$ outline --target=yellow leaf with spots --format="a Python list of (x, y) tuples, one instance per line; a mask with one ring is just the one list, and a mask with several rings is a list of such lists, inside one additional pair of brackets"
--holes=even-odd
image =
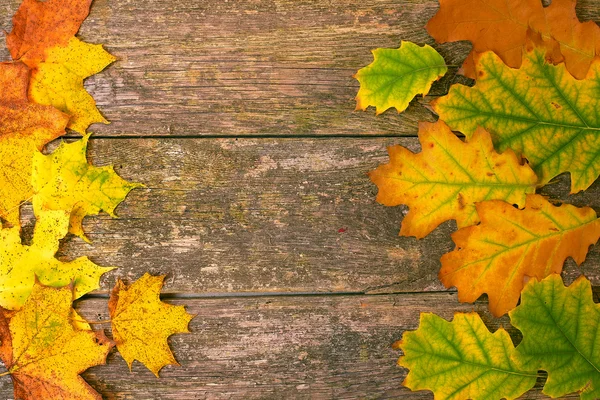
[(48, 210), (38, 214), (31, 246), (26, 246), (21, 243), (20, 231), (18, 227), (0, 229), (0, 304), (3, 308), (12, 310), (17, 309), (23, 305), (29, 296), (37, 278), (43, 284), (55, 287), (61, 287), (73, 283), (75, 297), (77, 298), (99, 287), (99, 280), (102, 274), (115, 268), (112, 267), (101, 267), (93, 263), (86, 257), (81, 257), (69, 262), (62, 262), (54, 257), (59, 247), (59, 242), (68, 232), (70, 212), (62, 210), (53, 211)]
[(119, 280), (111, 293), (109, 304), (113, 335), (118, 350), (130, 368), (134, 360), (140, 361), (158, 377), (159, 370), (166, 365), (179, 365), (172, 354), (167, 341), (168, 337), (176, 333), (189, 333), (188, 326), (193, 316), (186, 312), (184, 306), (173, 306), (160, 301), (160, 291), (163, 284), (164, 276), (152, 276), (147, 273), (134, 283), (128, 286)]
[(441, 258), (442, 267), (438, 277), (447, 288), (454, 286), (458, 289), (458, 297), (461, 302), (473, 302), (484, 293), (488, 294), (490, 311), (496, 316), (501, 316), (516, 306), (526, 280), (530, 278), (542, 279), (553, 273), (561, 273), (565, 259), (572, 257), (578, 265), (584, 261), (590, 245), (595, 244), (600, 237), (600, 222), (594, 210), (588, 207), (579, 208), (565, 203), (559, 207), (552, 205), (540, 195), (528, 195), (524, 210), (515, 209), (512, 205), (502, 201), (489, 201), (476, 204), (481, 223), (455, 232), (452, 236), (457, 248)]
[(34, 191), (33, 203), (36, 216), (48, 209), (55, 210), (72, 210), (69, 232), (86, 239), (82, 226), (83, 218), (88, 215), (94, 215), (104, 211), (115, 217), (115, 209), (133, 188), (144, 186), (140, 184), (127, 182), (116, 174), (112, 166), (94, 167), (87, 162), (86, 155), (87, 146), (90, 135), (85, 135), (83, 139), (69, 144), (62, 142), (57, 150), (47, 156), (37, 152), (33, 158), (33, 170), (32, 183)]
[(479, 221), (475, 207), (476, 202), (492, 199), (501, 199), (520, 206), (524, 206), (526, 194), (535, 192), (537, 179), (533, 171), (526, 165), (521, 165), (514, 153), (509, 150), (502, 154), (495, 153), (489, 134), (481, 129), (475, 132), (468, 142), (462, 142), (442, 121), (434, 124), (421, 122), (419, 126), (419, 138), (422, 148), (421, 153), (416, 154), (401, 146), (393, 146), (389, 148), (390, 162), (370, 172), (369, 176), (379, 189), (377, 201), (388, 206), (406, 204), (411, 209), (403, 220), (400, 234), (404, 236), (415, 236), (420, 239), (433, 231), (440, 223), (452, 219), (456, 220), (459, 228), (475, 224)]
[(513, 69), (505, 65), (497, 55), (489, 51), (476, 57), (478, 78), (474, 87), (455, 85), (450, 89), (449, 94), (433, 102), (434, 109), (451, 128), (471, 137), (480, 125), (491, 133), (495, 147), (500, 151), (511, 149), (526, 158), (540, 179), (540, 184), (546, 184), (554, 177), (564, 172), (571, 172), (571, 189), (573, 193), (587, 189), (600, 174), (600, 98), (597, 91), (600, 86), (600, 60), (593, 61), (586, 79), (576, 80), (566, 69), (564, 64), (552, 65), (545, 60), (546, 48), (532, 47), (524, 55), (523, 63), (520, 69)]
[(0, 314), (0, 337), (1, 343), (0, 356), (14, 383), (14, 398), (24, 400), (57, 399), (80, 400), (102, 400), (101, 396), (78, 375), (92, 366), (104, 364), (111, 346), (90, 330), (77, 330), (72, 323), (71, 318), (74, 313), (72, 308), (73, 294), (70, 287), (50, 288), (36, 284), (32, 289), (31, 295), (22, 309), (7, 317), (7, 313), (4, 309)]
[(69, 128), (81, 133), (85, 133), (90, 124), (97, 123), (109, 124), (107, 120), (100, 114), (92, 97), (85, 89), (83, 85), (84, 79), (99, 72), (117, 59), (105, 51), (101, 45), (94, 45), (83, 42), (73, 36), (66, 46), (57, 46), (47, 49), (44, 61), (38, 64), (32, 74), (29, 92), (30, 98), (37, 103), (52, 106), (68, 114), (71, 118), (68, 125)]

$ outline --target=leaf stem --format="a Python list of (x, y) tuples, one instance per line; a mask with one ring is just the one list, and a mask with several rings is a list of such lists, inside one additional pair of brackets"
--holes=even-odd
[(0, 377), (6, 376), (11, 374), (11, 372), (9, 371), (7, 371), (3, 373), (0, 373)]

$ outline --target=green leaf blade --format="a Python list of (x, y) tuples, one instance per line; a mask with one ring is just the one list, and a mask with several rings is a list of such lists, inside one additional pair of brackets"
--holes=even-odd
[(376, 106), (376, 114), (380, 114), (390, 108), (396, 108), (398, 112), (404, 111), (415, 96), (419, 94), (427, 95), (433, 82), (446, 74), (447, 68), (444, 60), (440, 54), (430, 46), (426, 45), (422, 47), (410, 42), (402, 41), (400, 49), (377, 49), (373, 51), (374, 59), (373, 63), (359, 70), (355, 76), (360, 83), (360, 88), (356, 98), (357, 102), (356, 110), (365, 110), (370, 106)]

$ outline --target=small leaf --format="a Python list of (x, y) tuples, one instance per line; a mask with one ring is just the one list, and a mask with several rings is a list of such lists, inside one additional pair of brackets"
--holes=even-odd
[(560, 273), (566, 258), (573, 257), (577, 264), (581, 264), (585, 259), (589, 246), (597, 242), (600, 236), (600, 223), (594, 210), (588, 207), (578, 208), (568, 204), (564, 204), (558, 207), (552, 205), (540, 195), (528, 195), (525, 208), (520, 211), (504, 201), (487, 201), (475, 205), (482, 224), (459, 230), (451, 236), (457, 248), (441, 257), (442, 267), (438, 276), (446, 287), (457, 287), (460, 302), (474, 302), (482, 293), (487, 293), (489, 298), (489, 307), (494, 316), (500, 316), (516, 306), (526, 278), (531, 276), (541, 280), (552, 273)]
[(516, 349), (515, 360), (525, 368), (540, 369), (548, 372), (548, 378), (542, 392), (555, 398), (579, 391), (581, 400), (600, 399), (600, 338), (598, 334), (600, 326), (600, 306), (594, 303), (590, 282), (582, 276), (566, 288), (559, 275), (551, 275), (540, 282), (532, 279), (523, 291), (521, 304), (510, 313), (511, 323), (523, 333), (523, 339)]
[(71, 306), (73, 298), (72, 289), (68, 287), (57, 289), (46, 287), (36, 284), (24, 307), (7, 320), (5, 309), (0, 312), (0, 339), (2, 343), (0, 355), (13, 381), (15, 398), (25, 400), (55, 399), (102, 400), (101, 396), (78, 375), (92, 366), (104, 364), (111, 345), (104, 342), (90, 330), (77, 330), (70, 321), (74, 311)]
[(69, 232), (86, 239), (82, 226), (83, 218), (88, 215), (96, 215), (102, 210), (115, 217), (115, 209), (125, 198), (132, 189), (143, 186), (139, 184), (125, 181), (116, 174), (112, 166), (96, 167), (88, 164), (86, 157), (87, 146), (90, 135), (85, 135), (83, 139), (69, 144), (62, 142), (58, 148), (52, 154), (46, 155), (39, 153), (35, 154), (33, 160), (33, 173), (32, 182), (35, 194), (33, 198), (34, 212), (38, 215), (48, 209), (55, 210), (72, 210)]
[(170, 350), (167, 338), (176, 333), (189, 333), (188, 326), (193, 316), (186, 312), (184, 306), (173, 306), (160, 301), (160, 291), (163, 284), (164, 276), (152, 276), (147, 273), (136, 282), (128, 286), (119, 280), (111, 293), (109, 304), (114, 339), (118, 350), (130, 368), (134, 360), (140, 361), (158, 377), (159, 370), (166, 365), (179, 365)]
[(476, 400), (513, 399), (520, 396), (534, 386), (537, 378), (536, 368), (520, 368), (511, 359), (515, 349), (508, 333), (502, 327), (492, 334), (485, 326), (477, 313), (455, 314), (453, 322), (448, 322), (432, 313), (422, 313), (417, 331), (405, 332), (402, 341), (397, 344), (405, 354), (397, 363), (410, 370), (403, 384), (413, 390), (432, 390), (436, 399), (469, 399)]
[(419, 139), (422, 149), (421, 153), (415, 154), (400, 146), (389, 147), (390, 163), (381, 166), (368, 174), (379, 189), (377, 201), (388, 206), (407, 204), (411, 209), (402, 222), (401, 235), (422, 238), (435, 229), (440, 223), (452, 219), (456, 220), (459, 228), (475, 224), (480, 221), (475, 208), (475, 202), (491, 199), (501, 199), (524, 207), (526, 194), (535, 192), (537, 178), (528, 165), (522, 165), (511, 150), (499, 155), (494, 150), (489, 134), (483, 130), (477, 131), (467, 143), (461, 141), (442, 121), (434, 124), (421, 122), (419, 126)]
[(359, 70), (354, 76), (360, 83), (360, 88), (356, 98), (357, 102), (356, 110), (365, 110), (370, 106), (376, 106), (376, 114), (380, 114), (393, 106), (399, 112), (405, 111), (411, 100), (418, 94), (427, 94), (431, 87), (432, 82), (443, 76), (447, 71), (444, 58), (431, 47), (427, 45), (420, 47), (414, 43), (403, 41), (399, 49), (377, 49), (373, 51), (374, 59), (373, 63)]

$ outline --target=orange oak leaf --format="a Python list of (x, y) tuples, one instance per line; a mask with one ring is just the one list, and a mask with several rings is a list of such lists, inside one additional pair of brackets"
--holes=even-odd
[(53, 107), (30, 103), (27, 97), (27, 90), (29, 82), (29, 70), (27, 66), (21, 63), (0, 63), (0, 217), (15, 226), (19, 226), (19, 205), (33, 195), (31, 176), (33, 155), (44, 147), (50, 141), (64, 134), (69, 117)]
[(487, 131), (480, 129), (466, 143), (458, 138), (443, 121), (435, 123), (420, 122), (419, 127), (419, 139), (422, 149), (421, 153), (416, 154), (401, 146), (389, 146), (390, 163), (381, 166), (369, 173), (370, 179), (380, 188), (376, 199), (379, 203), (389, 206), (404, 204), (411, 208), (402, 223), (400, 235), (421, 238), (428, 234), (444, 221), (455, 219), (459, 228), (476, 224), (479, 220), (475, 207), (476, 202), (493, 199), (505, 200), (520, 207), (524, 206), (526, 194), (535, 192), (537, 177), (529, 165), (522, 165), (511, 149), (499, 155), (494, 149), (490, 135)]
[(170, 305), (160, 301), (160, 291), (163, 284), (164, 276), (152, 276), (147, 273), (131, 285), (126, 285), (119, 279), (111, 294), (108, 306), (111, 317), (113, 336), (118, 350), (130, 368), (134, 360), (140, 361), (158, 377), (159, 370), (166, 365), (179, 365), (173, 355), (167, 341), (168, 337), (176, 333), (189, 333), (188, 324), (194, 316), (187, 313), (184, 306), (178, 306)]
[(13, 18), (13, 29), (7, 36), (6, 41), (13, 60), (19, 60), (32, 67), (36, 67), (45, 57), (46, 50), (56, 46), (65, 46), (68, 42), (77, 32), (81, 24), (88, 15), (92, 0), (24, 0), (17, 11)]
[(77, 315), (72, 307), (73, 293), (70, 287), (55, 289), (36, 284), (29, 298), (22, 309), (16, 312), (8, 312), (0, 308), (0, 356), (13, 381), (15, 398), (23, 400), (58, 399), (81, 400), (102, 400), (101, 396), (78, 375), (92, 366), (104, 364), (108, 353), (112, 346), (101, 336), (87, 329), (79, 330), (74, 326), (72, 318)]
[(528, 28), (540, 34), (546, 39), (553, 38), (564, 56), (567, 70), (578, 79), (584, 78), (594, 57), (600, 53), (600, 27), (592, 21), (579, 22), (575, 10), (576, 0), (553, 0), (549, 6), (544, 8), (540, 0), (440, 0), (440, 11), (427, 23), (427, 30), (438, 42), (442, 43), (451, 41), (468, 40), (473, 43), (473, 49), (463, 65), (465, 75), (472, 78), (476, 77), (474, 53), (478, 52), (493, 51), (510, 67), (517, 68), (521, 65), (522, 49), (525, 44)]
[(457, 248), (441, 258), (442, 266), (438, 277), (447, 288), (454, 286), (458, 289), (458, 297), (460, 302), (473, 302), (484, 293), (488, 294), (490, 311), (496, 316), (501, 316), (516, 306), (521, 292), (528, 278), (542, 279), (553, 273), (560, 273), (566, 259), (571, 256), (579, 266), (585, 259), (589, 246), (597, 242), (600, 237), (600, 221), (591, 207), (578, 208), (568, 204), (553, 206), (541, 195), (528, 195), (525, 208), (520, 210), (505, 202), (496, 200), (479, 203), (476, 206), (481, 221), (479, 225), (468, 227), (455, 232), (452, 236)]

